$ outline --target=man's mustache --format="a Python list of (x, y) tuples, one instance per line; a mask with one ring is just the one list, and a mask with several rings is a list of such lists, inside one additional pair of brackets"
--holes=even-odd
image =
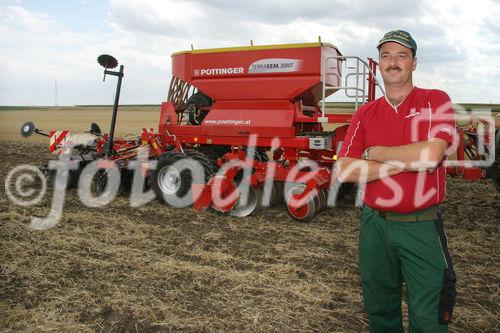
[(396, 70), (401, 71), (401, 68), (397, 67), (389, 67), (385, 70), (387, 71)]

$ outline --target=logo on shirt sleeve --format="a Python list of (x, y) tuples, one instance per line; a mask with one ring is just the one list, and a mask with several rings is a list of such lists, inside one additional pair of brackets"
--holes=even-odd
[(452, 132), (451, 129), (447, 128), (443, 128), (439, 130), (442, 132), (444, 132), (451, 136), (452, 136)]

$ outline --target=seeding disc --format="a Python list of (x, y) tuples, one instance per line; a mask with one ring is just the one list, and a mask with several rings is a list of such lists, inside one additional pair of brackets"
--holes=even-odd
[[(213, 184), (212, 193), (212, 208), (218, 211), (223, 212), (228, 212), (232, 210), (237, 203), (239, 195), (238, 188), (234, 182), (235, 181), (231, 181), (223, 190), (220, 190), (219, 186), (215, 186), (216, 183)], [(219, 177), (223, 177), (221, 176), (217, 176), (213, 178)]]
[(246, 187), (243, 183), (240, 183), (240, 188), (238, 200), (234, 208), (231, 210), (230, 215), (238, 217), (245, 217), (257, 212), (261, 209), (262, 205), (262, 187), (257, 188), (250, 186)]
[(35, 126), (32, 122), (28, 121), (29, 122), (24, 123), (21, 128), (21, 136), (26, 137), (28, 137), (32, 135), (32, 134), (35, 130)]
[(287, 209), (290, 215), (295, 219), (301, 222), (309, 222), (315, 215), (319, 211), (320, 199), (317, 193), (310, 196), (305, 202), (301, 202), (301, 200), (298, 200), (299, 195), (303, 192), (305, 186), (301, 184), (287, 191)]

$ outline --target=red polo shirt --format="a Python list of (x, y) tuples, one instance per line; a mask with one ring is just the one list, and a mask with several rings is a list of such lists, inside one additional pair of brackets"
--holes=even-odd
[[(383, 97), (362, 106), (355, 112), (344, 140), (339, 157), (350, 157), (359, 159), (366, 148), (373, 146), (396, 146), (409, 144), (434, 138), (440, 138), (452, 145), (455, 138), (455, 120), (453, 107), (449, 97), (445, 92), (438, 90), (430, 90), (414, 87), (410, 93), (398, 106), (394, 107)], [(367, 183), (364, 193), (363, 200), (369, 206), (377, 209), (391, 211), (399, 213), (408, 213), (427, 208), (443, 201), (445, 197), (446, 187), (444, 162), (433, 172), (403, 172), (399, 174)]]

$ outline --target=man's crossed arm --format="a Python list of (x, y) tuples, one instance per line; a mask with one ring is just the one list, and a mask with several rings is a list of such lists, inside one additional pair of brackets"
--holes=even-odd
[(342, 182), (368, 182), (380, 179), (407, 171), (422, 171), (435, 169), (444, 158), (448, 143), (444, 140), (437, 138), (429, 140), (400, 146), (373, 146), (368, 148), (367, 160), (349, 157), (343, 157), (338, 160), (336, 166), (337, 177)]

